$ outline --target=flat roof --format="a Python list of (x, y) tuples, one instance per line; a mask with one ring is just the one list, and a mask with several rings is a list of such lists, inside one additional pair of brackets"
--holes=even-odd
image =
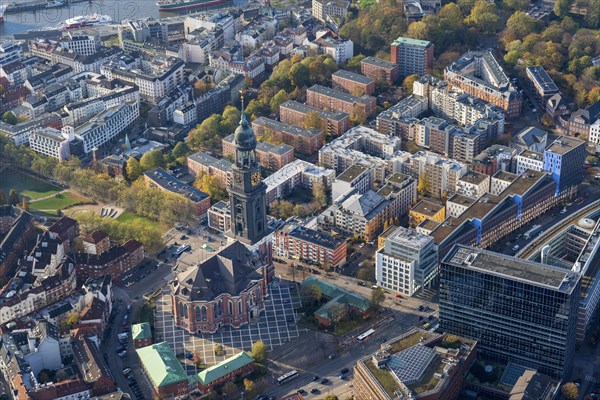
[(543, 264), (506, 255), (480, 249), (461, 245), (455, 245), (445, 257), (443, 263), (479, 271), (480, 273), (493, 275), (512, 280), (521, 281), (536, 286), (569, 294), (573, 291), (579, 281), (582, 274)]
[(386, 240), (386, 245), (388, 242), (393, 242), (400, 245), (411, 248), (420, 248), (426, 245), (432, 238), (417, 231), (413, 229), (409, 228), (402, 227), (398, 227), (390, 234), (389, 234)]
[(361, 61), (361, 65), (363, 63), (367, 64), (376, 65), (375, 66), (387, 69), (392, 69), (398, 67), (398, 64), (393, 63), (379, 58), (373, 57), (366, 57)]
[(145, 172), (144, 175), (150, 179), (155, 184), (170, 192), (178, 194), (196, 203), (204, 200), (209, 197), (209, 195), (195, 188), (180, 181), (168, 172), (159, 167)]
[(319, 113), (322, 117), (336, 121), (341, 121), (349, 117), (349, 114), (342, 112), (334, 112), (322, 110), (308, 105), (306, 104), (291, 100), (289, 100), (280, 105), (280, 108), (286, 108), (303, 113), (314, 112)]
[(366, 95), (358, 96), (354, 96), (348, 93), (343, 92), (320, 85), (316, 84), (312, 86), (307, 90), (330, 97), (336, 98), (336, 99), (350, 103), (357, 103), (368, 104), (374, 97)]
[(551, 152), (558, 154), (565, 154), (570, 151), (577, 147), (582, 145), (585, 146), (585, 142), (574, 138), (575, 137), (564, 136), (560, 136), (551, 144), (545, 150)]
[(447, 202), (451, 202), (457, 204), (468, 207), (477, 201), (477, 199), (474, 199), (470, 197), (465, 196), (461, 194), (455, 193), (449, 198), (448, 198)]
[(252, 125), (262, 126), (272, 130), (294, 135), (307, 137), (310, 138), (317, 136), (320, 132), (320, 130), (316, 128), (303, 129), (296, 126), (291, 125), (265, 117), (260, 117), (253, 121), (252, 120)]
[(549, 93), (558, 93), (559, 91), (558, 87), (550, 77), (542, 66), (526, 67), (527, 73), (534, 82), (541, 87), (544, 92)]
[(392, 42), (392, 46), (397, 45), (404, 44), (414, 46), (420, 46), (425, 47), (430, 45), (431, 43), (430, 41), (414, 39), (412, 38), (402, 37), (398, 37), (397, 39)]
[(545, 171), (537, 171), (528, 169), (510, 184), (505, 190), (506, 194), (510, 194), (523, 195), (532, 187), (543, 178), (549, 174)]
[(494, 179), (498, 179), (504, 181), (512, 182), (518, 178), (518, 175), (502, 170), (498, 170), (493, 176)]
[(396, 172), (389, 176), (385, 179), (385, 182), (388, 183), (399, 185), (410, 179), (412, 179), (412, 177), (402, 173)]
[(373, 83), (376, 81), (374, 79), (361, 74), (356, 73), (349, 71), (340, 69), (332, 74), (332, 76), (339, 77), (345, 79), (354, 81), (363, 84), (367, 85), (368, 84)]
[(427, 218), (419, 224), (417, 228), (421, 228), (429, 231), (433, 231), (436, 228), (441, 224), (440, 222), (432, 220), (428, 218)]
[(343, 172), (335, 179), (348, 182), (354, 181), (353, 180), (364, 172), (369, 169), (367, 167), (359, 164), (354, 164), (348, 168)]
[(482, 183), (487, 180), (489, 179), (489, 175), (480, 173), (475, 171), (468, 171), (467, 173), (462, 176), (459, 180), (462, 181), (469, 183), (478, 184)]
[(411, 212), (416, 212), (425, 215), (429, 216), (433, 216), (440, 212), (444, 207), (443, 205), (425, 200), (422, 200), (414, 206), (411, 210)]
[(534, 160), (543, 161), (543, 154), (538, 152), (536, 152), (529, 150), (524, 150), (518, 155), (520, 156), (528, 158)]

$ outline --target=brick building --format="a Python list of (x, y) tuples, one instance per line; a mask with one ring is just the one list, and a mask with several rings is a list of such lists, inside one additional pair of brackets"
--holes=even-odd
[(361, 61), (361, 73), (376, 80), (385, 80), (392, 85), (400, 79), (400, 65), (374, 57), (367, 57)]
[(323, 133), (320, 129), (314, 128), (302, 129), (298, 127), (264, 117), (260, 117), (252, 121), (252, 127), (257, 136), (270, 135), (275, 139), (281, 141), (286, 144), (293, 147), (298, 152), (306, 154), (312, 154), (318, 151), (323, 146)]
[(314, 107), (331, 111), (344, 112), (349, 114), (354, 113), (360, 113), (367, 118), (373, 116), (376, 112), (376, 98), (368, 95), (356, 96), (316, 84), (307, 89), (307, 104)]
[(333, 236), (327, 233), (304, 227), (298, 219), (290, 218), (285, 224), (275, 232), (274, 243), (274, 254), (280, 257), (285, 257), (289, 259), (297, 259), (306, 262), (310, 262), (320, 266), (327, 265), (333, 267), (339, 266), (346, 261), (347, 251), (347, 246), (346, 241), (342, 238)]
[(83, 238), (82, 241), (84, 252), (90, 254), (100, 255), (110, 249), (110, 240), (108, 235), (100, 230), (96, 230)]
[(156, 398), (177, 398), (189, 393), (189, 386), (188, 375), (177, 358), (176, 358), (167, 342), (161, 342), (142, 348), (136, 349), (141, 368), (152, 388)]
[(135, 324), (131, 326), (131, 334), (134, 346), (136, 349), (152, 345), (152, 339), (151, 325), (147, 322), (142, 323)]
[(372, 95), (375, 91), (375, 79), (359, 74), (353, 72), (340, 69), (332, 74), (332, 88), (341, 91), (357, 96), (360, 96), (365, 94)]
[(434, 44), (428, 41), (413, 39), (412, 38), (398, 37), (390, 46), (390, 62), (399, 65), (400, 73), (401, 78), (414, 74), (422, 75), (426, 73), (430, 73), (433, 69), (434, 53)]
[(338, 136), (346, 132), (350, 127), (349, 113), (339, 112), (325, 111), (308, 105), (291, 100), (289, 100), (282, 104), (281, 104), (279, 109), (281, 122), (304, 128), (304, 122), (311, 113), (318, 115), (321, 119), (325, 131), (329, 135)]
[(134, 240), (129, 240), (122, 245), (113, 246), (109, 250), (98, 255), (94, 254), (78, 253), (74, 255), (77, 278), (78, 282), (83, 282), (90, 278), (108, 275), (115, 281), (122, 274), (132, 269), (141, 263), (144, 258), (144, 248), (142, 244)]
[(198, 383), (198, 388), (203, 395), (217, 386), (234, 380), (241, 379), (254, 371), (255, 365), (254, 359), (244, 351), (227, 359), (200, 372), (196, 376)]
[[(294, 147), (286, 144), (274, 145), (264, 142), (258, 142), (256, 148), (256, 153), (259, 162), (262, 167), (269, 170), (277, 170), (290, 163), (295, 160), (294, 151)], [(235, 157), (234, 133), (222, 139), (222, 151), (223, 157)]]
[(83, 338), (76, 338), (72, 339), (73, 357), (74, 361), (80, 371), (84, 381), (90, 386), (94, 395), (98, 396), (114, 392), (116, 388), (115, 381), (107, 365), (106, 364), (96, 343), (89, 338), (85, 337)]
[(209, 195), (199, 190), (176, 179), (173, 175), (161, 168), (156, 168), (144, 173), (144, 180), (150, 187), (154, 187), (160, 190), (182, 196), (191, 202), (194, 213), (197, 217), (202, 217), (210, 207), (210, 199)]
[(216, 178), (222, 188), (226, 188), (230, 181), (230, 178), (232, 163), (225, 159), (217, 159), (210, 155), (202, 152), (197, 152), (187, 157), (187, 164), (190, 174), (197, 177), (202, 174), (208, 174)]

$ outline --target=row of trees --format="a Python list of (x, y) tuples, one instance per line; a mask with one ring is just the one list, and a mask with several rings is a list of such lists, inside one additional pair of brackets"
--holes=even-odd
[(227, 106), (224, 110), (222, 114), (213, 114), (189, 132), (187, 144), (191, 150), (202, 150), (211, 151), (221, 146), (221, 139), (234, 132), (239, 123), (241, 114), (239, 110), (233, 106)]

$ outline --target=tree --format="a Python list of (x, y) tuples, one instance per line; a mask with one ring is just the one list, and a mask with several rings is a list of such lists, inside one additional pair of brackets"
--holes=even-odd
[(190, 151), (190, 149), (188, 145), (184, 142), (178, 142), (173, 149), (172, 154), (175, 159), (186, 156)]
[(267, 348), (264, 342), (259, 340), (259, 341), (254, 342), (252, 346), (252, 350), (250, 352), (251, 357), (257, 362), (261, 364), (262, 364), (266, 361), (267, 357)]
[(312, 190), (313, 198), (323, 206), (325, 206), (328, 202), (327, 193), (326, 193), (324, 184), (321, 182), (317, 182), (313, 184)]
[(194, 84), (194, 93), (197, 97), (202, 95), (206, 93), (211, 89), (215, 87), (215, 85), (213, 82), (209, 82), (203, 79), (199, 79), (201, 80), (197, 80)]
[(249, 392), (253, 390), (255, 386), (255, 383), (251, 380), (247, 378), (243, 379), (244, 389), (247, 391), (245, 392)]
[(516, 38), (521, 39), (528, 35), (532, 33), (538, 33), (543, 27), (543, 23), (539, 20), (535, 18), (530, 16), (522, 11), (517, 11), (509, 18), (506, 24), (507, 29), (513, 32), (516, 36)]
[(233, 381), (228, 381), (230, 382), (225, 383), (222, 390), (224, 394), (230, 396), (227, 398), (233, 399), (233, 394), (237, 392), (238, 390), (237, 386), (236, 385)]
[(596, 29), (600, 28), (600, 0), (591, 0), (588, 8), (588, 12), (585, 18), (585, 21), (590, 29)]
[(595, 103), (600, 100), (600, 87), (595, 87), (588, 92), (587, 98), (587, 102), (590, 106), (591, 105)]
[(366, 58), (363, 54), (359, 54), (355, 56), (346, 61), (346, 68), (357, 72), (360, 71), (361, 65), (361, 61)]
[(19, 204), (20, 200), (18, 195), (16, 191), (14, 189), (10, 189), (8, 199), (8, 204), (15, 206), (15, 205)]
[(163, 166), (164, 159), (161, 152), (157, 150), (153, 150), (141, 156), (140, 162), (140, 166), (143, 171), (148, 171), (148, 170)]
[(367, 120), (367, 118), (365, 114), (364, 109), (357, 104), (354, 104), (352, 111), (350, 114), (349, 118), (351, 122), (355, 125), (362, 125), (366, 124)]
[(72, 326), (78, 323), (79, 321), (79, 314), (74, 312), (75, 313), (70, 313), (65, 321), (68, 326)]
[(413, 93), (413, 85), (415, 81), (419, 78), (419, 74), (414, 74), (406, 77), (403, 82), (403, 87), (405, 91), (408, 95)]
[(194, 353), (193, 357), (194, 359), (194, 363), (197, 368), (203, 368), (204, 366), (203, 354), (200, 350), (196, 350)]
[(317, 400), (338, 400), (338, 397), (336, 395), (330, 394), (320, 399)]
[(374, 282), (375, 280), (375, 270), (374, 265), (365, 261), (362, 266), (361, 266), (357, 272), (357, 278), (362, 280), (366, 282)]
[(424, 195), (431, 190), (431, 186), (429, 180), (426, 175), (427, 174), (421, 174), (418, 179), (418, 180), (417, 190), (422, 197)]
[(571, 0), (557, 0), (554, 4), (554, 10), (553, 10), (555, 15), (561, 18), (563, 18), (567, 16), (570, 10), (571, 6)]
[(496, 5), (485, 0), (477, 0), (469, 15), (465, 20), (466, 23), (485, 34), (495, 34), (501, 27), (500, 12)]
[(2, 120), (6, 123), (12, 125), (16, 125), (19, 121), (18, 117), (13, 113), (10, 111), (6, 111), (2, 116)]
[(309, 70), (304, 64), (300, 63), (295, 63), (297, 64), (292, 65), (289, 71), (289, 78), (292, 86), (301, 87), (308, 86), (310, 83), (310, 79)]
[(325, 131), (327, 127), (327, 123), (325, 119), (323, 119), (318, 111), (309, 111), (306, 116), (303, 122), (304, 129), (313, 128), (317, 128)]
[(222, 345), (217, 343), (215, 346), (214, 351), (215, 356), (223, 356), (225, 353), (224, 349)]
[(206, 173), (203, 173), (198, 176), (194, 182), (194, 187), (206, 193), (210, 196), (213, 201), (218, 201), (224, 199), (226, 196), (226, 191), (221, 185), (217, 177)]
[(430, 34), (429, 27), (425, 22), (421, 21), (416, 21), (411, 23), (408, 27), (407, 33), (406, 34), (407, 36), (415, 39), (424, 40), (428, 38)]
[(132, 157), (130, 157), (127, 162), (126, 165), (126, 173), (129, 180), (133, 182), (134, 181), (138, 179), (143, 173), (140, 163), (136, 158)]
[(279, 108), (281, 104), (290, 99), (289, 95), (285, 90), (281, 89), (270, 101), (270, 105), (272, 113), (279, 115)]
[(561, 391), (562, 395), (568, 400), (575, 400), (578, 398), (579, 394), (579, 390), (577, 386), (573, 382), (570, 382), (566, 383), (562, 386)]
[(508, 8), (512, 10), (523, 10), (527, 9), (530, 5), (531, 4), (530, 0), (503, 0), (503, 4)]
[(541, 118), (541, 122), (544, 127), (551, 127), (553, 124), (554, 126), (554, 121), (552, 117), (549, 114), (545, 113), (543, 114)]
[(585, 160), (587, 163), (592, 164), (596, 164), (598, 161), (598, 157), (594, 156), (587, 156)]
[(371, 306), (375, 308), (379, 308), (384, 301), (385, 299), (385, 293), (383, 288), (378, 287), (378, 288), (372, 290), (371, 297)]

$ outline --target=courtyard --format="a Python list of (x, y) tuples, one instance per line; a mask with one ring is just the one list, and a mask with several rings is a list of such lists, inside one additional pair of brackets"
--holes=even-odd
[[(277, 281), (270, 284), (270, 295), (266, 302), (266, 310), (250, 324), (237, 329), (224, 327), (214, 334), (190, 334), (181, 329), (174, 326), (171, 305), (171, 300), (168, 287), (163, 288), (162, 294), (157, 298), (154, 324), (156, 341), (168, 341), (177, 356), (178, 355), (189, 373), (195, 373), (199, 372), (192, 360), (186, 359), (180, 356), (186, 354), (199, 355), (207, 368), (236, 354), (241, 350), (250, 351), (253, 343), (260, 340), (264, 342), (269, 352), (298, 338), (308, 330), (297, 326), (296, 322), (299, 318), (293, 310), (301, 307), (301, 302), (295, 284)], [(215, 355), (215, 349), (218, 345), (222, 346), (224, 354), (219, 356)]]

